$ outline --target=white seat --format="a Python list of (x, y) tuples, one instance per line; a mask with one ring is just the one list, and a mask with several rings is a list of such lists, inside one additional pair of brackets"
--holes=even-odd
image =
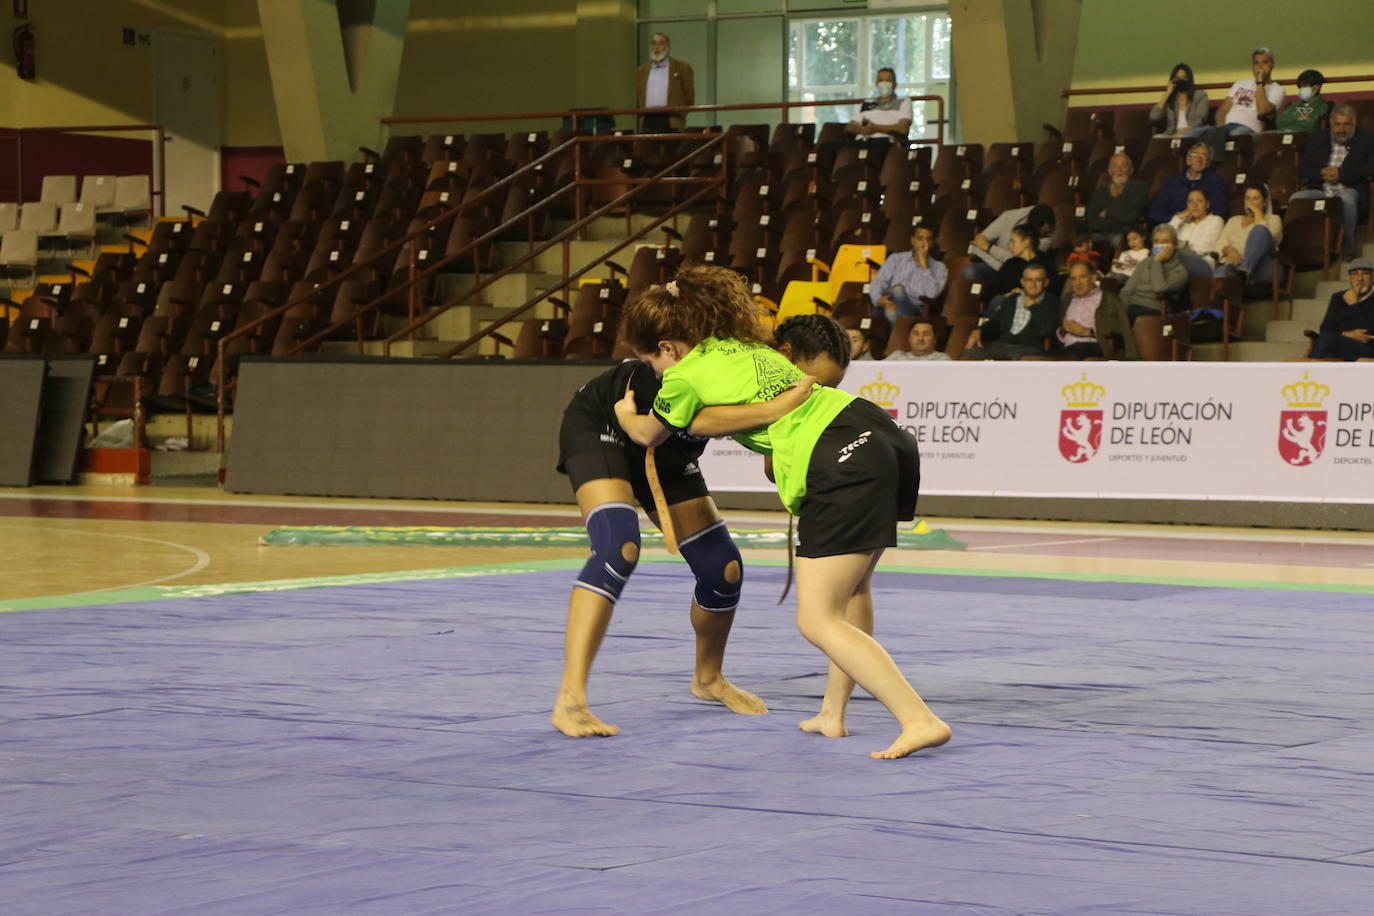
[(77, 201), (76, 177), (72, 175), (48, 175), (43, 178), (40, 201), (56, 204), (54, 205)]
[(128, 214), (144, 213), (151, 217), (151, 199), (148, 175), (129, 175), (116, 178), (116, 189), (113, 209), (117, 212)]
[(19, 227), (22, 230), (30, 230), (40, 235), (49, 235), (56, 234), (58, 222), (58, 209), (56, 204), (49, 201), (41, 201), (22, 204)]
[(69, 203), (62, 206), (58, 232), (67, 239), (69, 243), (73, 240), (81, 240), (89, 254), (94, 252), (94, 242), (96, 234), (96, 208), (92, 203), (84, 202)]
[(0, 203), (0, 232), (6, 231), (18, 228), (19, 224), (19, 204), (4, 202), (6, 203)]
[(83, 179), (82, 184), (80, 202), (89, 204), (95, 207), (98, 213), (111, 212), (115, 209), (116, 178), (112, 175), (88, 175)]
[(0, 233), (0, 267), (7, 273), (13, 272), (17, 268), (30, 274), (32, 279), (36, 280), (38, 261), (38, 234), (32, 230), (15, 229)]

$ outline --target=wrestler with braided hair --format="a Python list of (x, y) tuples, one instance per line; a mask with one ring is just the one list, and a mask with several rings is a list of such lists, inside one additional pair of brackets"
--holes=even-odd
[(803, 372), (816, 378), (823, 386), (836, 387), (843, 378), (851, 357), (851, 342), (847, 331), (830, 317), (818, 313), (797, 315), (783, 321), (774, 331), (774, 347)]

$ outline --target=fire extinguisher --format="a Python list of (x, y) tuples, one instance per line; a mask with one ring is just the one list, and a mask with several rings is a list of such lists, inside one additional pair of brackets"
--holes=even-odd
[(30, 24), (24, 24), (15, 29), (13, 33), (13, 46), (18, 76), (23, 79), (32, 80), (36, 79), (36, 69), (35, 38)]

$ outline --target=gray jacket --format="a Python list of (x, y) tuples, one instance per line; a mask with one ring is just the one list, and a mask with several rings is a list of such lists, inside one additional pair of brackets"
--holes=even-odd
[(1159, 298), (1177, 292), (1187, 284), (1189, 275), (1177, 253), (1164, 263), (1152, 256), (1140, 262), (1121, 291), (1120, 298), (1127, 307), (1136, 306), (1154, 310), (1159, 308)]
[[(1189, 130), (1203, 125), (1209, 110), (1209, 99), (1205, 91), (1199, 89), (1194, 91), (1193, 96), (1186, 110), (1186, 120)], [(1162, 124), (1161, 132), (1172, 133), (1177, 130), (1176, 121), (1176, 115), (1172, 112), (1166, 112), (1163, 106), (1156, 104), (1151, 109), (1149, 115), (1150, 121)]]

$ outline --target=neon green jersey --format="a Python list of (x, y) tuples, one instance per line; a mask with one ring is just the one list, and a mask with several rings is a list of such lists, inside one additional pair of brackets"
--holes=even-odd
[[(707, 406), (738, 405), (771, 400), (804, 375), (783, 356), (768, 346), (731, 339), (707, 338), (665, 372), (652, 412), (667, 426), (677, 429), (687, 429), (698, 411)], [(806, 490), (806, 479), (811, 453), (820, 435), (855, 396), (836, 389), (816, 386), (812, 395), (802, 405), (768, 427), (741, 432), (731, 437), (751, 450), (764, 455), (772, 455), (775, 480), (782, 504), (795, 515)]]

